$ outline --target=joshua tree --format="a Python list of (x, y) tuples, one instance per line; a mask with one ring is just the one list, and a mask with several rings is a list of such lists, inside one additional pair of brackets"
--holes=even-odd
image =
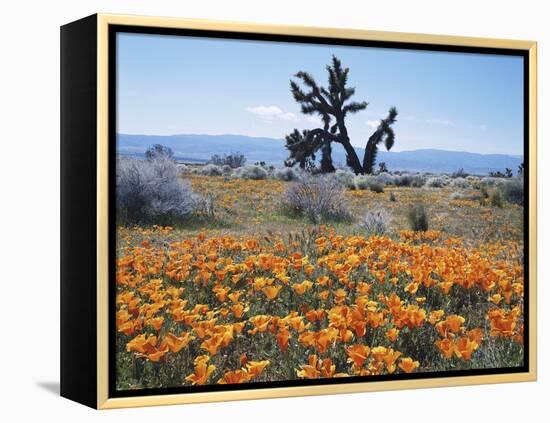
[(372, 174), (378, 151), (378, 145), (383, 141), (387, 150), (391, 149), (395, 140), (395, 135), (391, 125), (396, 122), (397, 111), (394, 107), (390, 108), (387, 118), (381, 120), (376, 130), (369, 139), (366, 145), (363, 161), (363, 172), (367, 174)]
[[(374, 159), (368, 158), (361, 163), (351, 143), (345, 123), (345, 118), (350, 114), (356, 113), (366, 109), (368, 102), (349, 101), (355, 93), (355, 88), (347, 86), (349, 68), (343, 68), (339, 59), (333, 56), (331, 64), (326, 67), (328, 74), (328, 88), (320, 87), (311, 75), (306, 72), (300, 71), (295, 76), (305, 85), (305, 90), (294, 80), (289, 81), (293, 98), (301, 105), (301, 112), (307, 115), (318, 115), (323, 123), (323, 128), (318, 128), (300, 133), (296, 128), (287, 138), (287, 147), (290, 152), (289, 165), (298, 162), (302, 167), (306, 157), (310, 157), (320, 149), (322, 154), (321, 167), (322, 172), (334, 172), (331, 155), (331, 142), (338, 142), (345, 148), (347, 165), (357, 174), (367, 173), (366, 163), (369, 167), (371, 173)], [(377, 146), (383, 139), (388, 150), (393, 145), (394, 135), (390, 127), (395, 121), (397, 111), (393, 107), (388, 118), (382, 120), (376, 131), (370, 138), (366, 148), (370, 148), (376, 154)]]

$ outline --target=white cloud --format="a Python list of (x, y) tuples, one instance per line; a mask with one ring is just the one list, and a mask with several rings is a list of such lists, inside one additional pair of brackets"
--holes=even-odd
[(277, 106), (258, 106), (254, 107), (247, 107), (245, 110), (256, 115), (266, 122), (271, 122), (276, 119), (279, 119), (287, 121), (298, 121), (299, 119), (297, 115), (293, 113), (289, 112), (285, 112)]
[(286, 112), (279, 115), (278, 116), (280, 119), (288, 121), (298, 121), (299, 119), (297, 115), (296, 117), (296, 114), (290, 112)]
[(365, 123), (370, 127), (375, 128), (377, 128), (380, 123), (380, 121), (378, 120), (369, 120)]
[(426, 122), (432, 124), (448, 126), (454, 125), (452, 124), (454, 123), (447, 119), (441, 119), (434, 118), (430, 119), (427, 119)]

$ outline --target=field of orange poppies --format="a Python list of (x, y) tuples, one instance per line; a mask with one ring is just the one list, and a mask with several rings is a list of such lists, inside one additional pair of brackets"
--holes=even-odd
[[(317, 225), (304, 221), (291, 221), (288, 216), (276, 213), (275, 198), (283, 189), (284, 182), (272, 180), (253, 181), (194, 176), (192, 182), (194, 190), (214, 193), (223, 221), (207, 221), (188, 228), (123, 226), (117, 229), (116, 298), (116, 389), (132, 389), (377, 375), (520, 366), (523, 362), (523, 256), (521, 208), (512, 204), (498, 209), (471, 201), (450, 201), (447, 189), (393, 188), (397, 201), (388, 201), (388, 192), (352, 191), (346, 194), (354, 209), (376, 204), (395, 211), (390, 233), (382, 236), (368, 236), (355, 232), (348, 223)], [(419, 196), (426, 198), (432, 221), (431, 229), (422, 233), (408, 230), (399, 210)]]

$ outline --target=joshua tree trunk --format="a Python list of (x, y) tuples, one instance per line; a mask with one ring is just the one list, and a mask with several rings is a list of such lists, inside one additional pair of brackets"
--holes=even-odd
[(320, 162), (321, 168), (321, 173), (330, 173), (335, 172), (335, 168), (334, 168), (331, 155), (332, 149), (329, 141), (328, 140), (323, 143), (321, 149), (322, 157)]
[(346, 152), (346, 157), (347, 165), (352, 168), (355, 174), (359, 174), (363, 173), (363, 169), (360, 162), (355, 150), (351, 144), (344, 121), (343, 119), (337, 119), (338, 127), (340, 131), (340, 142), (344, 148)]

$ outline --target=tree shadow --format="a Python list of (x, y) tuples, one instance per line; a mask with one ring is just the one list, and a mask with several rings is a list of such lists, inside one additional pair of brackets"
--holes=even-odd
[(37, 382), (36, 385), (46, 391), (53, 395), (58, 396), (60, 395), (60, 383), (57, 381), (49, 381), (47, 382)]

